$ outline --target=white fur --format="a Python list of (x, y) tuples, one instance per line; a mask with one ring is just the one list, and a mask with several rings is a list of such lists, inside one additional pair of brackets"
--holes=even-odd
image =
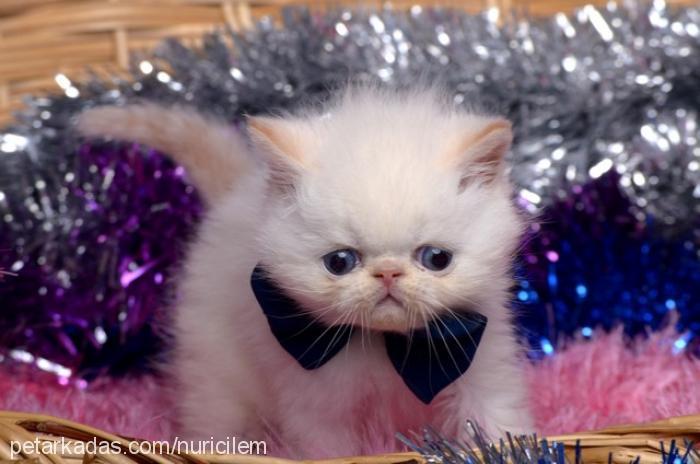
[[(531, 427), (520, 370), (520, 350), (514, 338), (508, 301), (510, 263), (522, 226), (511, 202), (509, 185), (501, 173), (489, 182), (467, 178), (479, 156), (470, 150), (450, 156), (460, 144), (493, 122), (493, 118), (453, 110), (433, 91), (394, 93), (355, 88), (318, 114), (312, 112), (272, 122), (293, 139), (303, 159), (292, 186), (270, 187), (265, 163), (256, 163), (236, 177), (233, 187), (214, 200), (196, 240), (192, 243), (180, 281), (179, 298), (174, 315), (175, 357), (170, 367), (177, 380), (183, 434), (189, 437), (232, 436), (255, 438), (273, 432), (304, 455), (315, 454), (319, 443), (336, 452), (355, 453), (372, 418), (390, 431), (417, 429), (429, 421), (448, 434), (462, 433), (464, 419), (475, 418), (490, 432), (527, 430)], [(391, 366), (376, 327), (399, 324), (396, 329), (422, 326), (431, 315), (467, 305), (488, 316), (489, 322), (471, 368), (426, 407), (414, 397)], [(327, 322), (352, 322), (364, 328), (339, 355), (317, 370), (305, 371), (275, 340), (249, 286), (250, 273), (257, 263), (263, 263), (277, 282), (313, 313)], [(383, 291), (373, 272), (388, 262), (403, 269), (396, 288), (405, 308), (383, 312), (375, 306)], [(345, 246), (361, 251), (362, 266), (344, 277), (334, 277), (323, 268), (322, 255)], [(426, 270), (416, 263), (415, 250), (426, 243), (453, 250), (453, 264), (441, 274)], [(258, 136), (251, 153), (230, 153), (234, 157), (281, 160)], [(84, 132), (128, 137), (128, 131), (98, 125), (99, 113), (88, 114), (94, 128)], [(119, 110), (135, 115), (139, 107)], [(180, 112), (185, 121), (195, 113)]]

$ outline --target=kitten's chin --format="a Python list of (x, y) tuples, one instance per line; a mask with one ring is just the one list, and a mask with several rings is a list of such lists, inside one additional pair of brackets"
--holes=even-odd
[(409, 324), (408, 313), (405, 307), (397, 300), (392, 297), (388, 297), (378, 302), (370, 313), (368, 323), (370, 329), (382, 331), (388, 331), (405, 332), (409, 330)]

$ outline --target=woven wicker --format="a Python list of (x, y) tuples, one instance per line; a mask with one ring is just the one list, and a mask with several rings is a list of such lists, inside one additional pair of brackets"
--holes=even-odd
[[(14, 463), (21, 461), (37, 464), (73, 464), (97, 462), (112, 464), (299, 464), (300, 462), (264, 456), (231, 455), (157, 454), (129, 454), (131, 439), (115, 435), (83, 425), (54, 417), (12, 412), (0, 412), (0, 463), (15, 458)], [(668, 451), (672, 438), (682, 445), (686, 439), (695, 440), (700, 439), (700, 416), (687, 416), (641, 425), (612, 427), (601, 431), (554, 437), (549, 438), (564, 443), (572, 461), (576, 442), (580, 441), (583, 461), (587, 464), (608, 463), (608, 457), (612, 455), (612, 462), (616, 464), (628, 464), (638, 456), (641, 464), (657, 464), (661, 462), (661, 440)], [(61, 441), (71, 444), (95, 440), (118, 445), (123, 453), (88, 455), (72, 452), (64, 452), (60, 454), (25, 453), (19, 458), (11, 455), (12, 447), (19, 448), (18, 443), (40, 443)], [(416, 453), (398, 453), (378, 456), (343, 458), (320, 461), (303, 461), (306, 463), (327, 464), (421, 464), (425, 461)]]
[[(404, 8), (416, 3), (437, 4), (465, 9), (474, 12), (493, 5), (505, 10), (514, 9), (535, 15), (547, 15), (557, 11), (568, 11), (584, 3), (603, 4), (604, 0), (448, 0), (186, 0), (0, 0), (0, 124), (8, 122), (13, 111), (22, 107), (22, 96), (58, 90), (53, 78), (59, 71), (78, 81), (84, 77), (86, 66), (101, 74), (107, 75), (122, 72), (127, 69), (130, 52), (147, 50), (165, 37), (178, 37), (190, 43), (196, 43), (205, 31), (224, 25), (237, 29), (249, 27), (258, 17), (265, 15), (277, 16), (283, 5), (301, 3), (319, 9), (361, 4), (378, 6), (390, 4), (397, 8)], [(673, 3), (691, 3), (695, 0), (674, 0)]]

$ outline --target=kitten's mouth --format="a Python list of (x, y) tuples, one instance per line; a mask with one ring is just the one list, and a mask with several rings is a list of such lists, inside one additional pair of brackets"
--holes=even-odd
[(386, 296), (379, 300), (376, 304), (376, 306), (379, 306), (385, 304), (391, 304), (401, 306), (403, 306), (401, 302), (391, 294), (387, 294)]
[(408, 321), (408, 313), (402, 302), (391, 294), (387, 294), (376, 303), (373, 309), (370, 313), (369, 320), (370, 327), (376, 330), (391, 331), (403, 331), (407, 329)]

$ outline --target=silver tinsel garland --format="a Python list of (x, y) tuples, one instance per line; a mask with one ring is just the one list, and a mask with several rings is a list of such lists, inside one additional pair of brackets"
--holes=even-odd
[(60, 147), (70, 146), (72, 135), (64, 131), (70, 116), (81, 107), (142, 98), (190, 104), (235, 121), (244, 113), (269, 112), (320, 97), (349, 78), (373, 78), (394, 86), (410, 85), (419, 80), (440, 82), (453, 92), (456, 105), (465, 102), (508, 115), (515, 122), (516, 140), (511, 156), (512, 174), (524, 201), (534, 210), (566, 195), (572, 184), (584, 183), (614, 169), (619, 173), (626, 192), (640, 209), (640, 219), (648, 212), (667, 225), (684, 224), (698, 211), (697, 179), (699, 152), (695, 111), (700, 105), (700, 8), (675, 9), (658, 0), (619, 6), (612, 4), (601, 10), (588, 5), (571, 16), (560, 14), (543, 21), (516, 20), (493, 8), (480, 15), (414, 6), (409, 12), (348, 10), (341, 9), (325, 14), (313, 14), (303, 9), (286, 9), (282, 28), (265, 19), (247, 33), (222, 32), (208, 37), (202, 50), (191, 49), (174, 40), (163, 44), (154, 55), (134, 60), (134, 81), (103, 84), (97, 81), (79, 90), (66, 76), (56, 76), (66, 98), (33, 99), (23, 125), (3, 136), (4, 147), (12, 151), (23, 147), (15, 135), (54, 140)]

